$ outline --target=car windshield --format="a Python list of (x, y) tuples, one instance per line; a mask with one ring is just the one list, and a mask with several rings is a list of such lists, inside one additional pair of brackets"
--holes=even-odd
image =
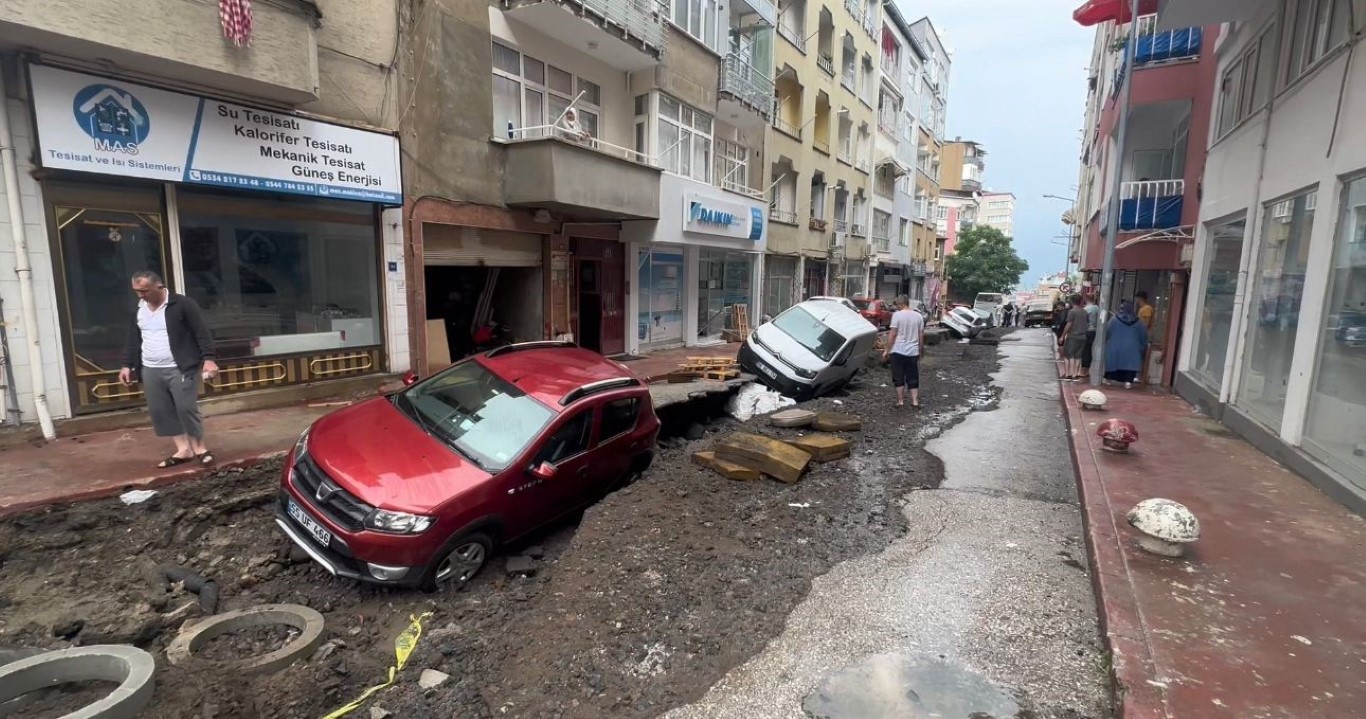
[(855, 299), (851, 302), (860, 310), (865, 310), (869, 308), (871, 304), (871, 301), (867, 299)]
[(396, 405), (426, 430), (452, 446), (489, 472), (505, 468), (524, 449), (553, 418), (553, 411), (488, 370), (477, 361), (471, 360), (456, 365), (424, 382), (415, 385), (398, 394)]
[(823, 361), (829, 362), (845, 343), (845, 338), (816, 319), (811, 313), (800, 307), (794, 307), (780, 315), (772, 323)]

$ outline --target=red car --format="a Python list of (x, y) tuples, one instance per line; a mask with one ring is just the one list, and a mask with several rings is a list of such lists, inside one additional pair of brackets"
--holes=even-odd
[(495, 548), (589, 504), (643, 472), (651, 463), (659, 425), (647, 387), (620, 364), (566, 342), (532, 342), (502, 347), (473, 357), (390, 395), (367, 400), (322, 417), (301, 435), (284, 466), (276, 522), (286, 535), (332, 574), (376, 583), (432, 589), (445, 582), (465, 583), (481, 569)]
[(860, 314), (877, 328), (881, 330), (889, 328), (892, 316), (895, 310), (889, 302), (878, 299), (855, 298), (853, 301)]

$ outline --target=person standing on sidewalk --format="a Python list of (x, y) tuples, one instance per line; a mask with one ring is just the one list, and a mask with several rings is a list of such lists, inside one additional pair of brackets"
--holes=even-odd
[(119, 379), (126, 387), (136, 381), (142, 381), (154, 432), (158, 437), (172, 437), (176, 451), (158, 464), (157, 468), (166, 468), (193, 461), (202, 465), (212, 464), (214, 457), (204, 444), (202, 419), (198, 403), (199, 380), (212, 378), (218, 374), (212, 335), (204, 321), (201, 309), (193, 299), (171, 292), (157, 273), (141, 270), (132, 276), (132, 289), (140, 298), (127, 336), (124, 367), (120, 370)]
[(1105, 363), (1105, 377), (1107, 384), (1111, 382), (1121, 384), (1127, 389), (1131, 389), (1142, 368), (1148, 342), (1148, 333), (1145, 325), (1134, 312), (1131, 304), (1126, 301), (1121, 303), (1118, 313), (1106, 324)]
[(1081, 375), (1089, 375), (1090, 368), (1093, 362), (1094, 342), (1099, 326), (1099, 320), (1100, 310), (1093, 297), (1089, 295), (1084, 295), (1084, 307), (1087, 317), (1086, 342), (1081, 359)]
[(920, 313), (910, 309), (909, 296), (902, 294), (895, 299), (897, 309), (890, 322), (890, 330), (886, 347), (883, 352), (883, 361), (891, 361), (892, 376), (897, 396), (896, 407), (903, 407), (909, 389), (912, 407), (919, 410), (919, 357), (923, 346), (925, 323)]
[(1136, 309), (1136, 315), (1138, 319), (1144, 326), (1147, 331), (1151, 333), (1154, 317), (1155, 309), (1149, 301), (1148, 293), (1141, 290), (1135, 293)]
[(1081, 372), (1082, 356), (1087, 344), (1087, 331), (1088, 317), (1083, 305), (1083, 298), (1079, 293), (1071, 296), (1071, 307), (1066, 314), (1063, 328), (1058, 343), (1062, 349), (1063, 361), (1062, 380), (1067, 381), (1080, 381), (1082, 377)]

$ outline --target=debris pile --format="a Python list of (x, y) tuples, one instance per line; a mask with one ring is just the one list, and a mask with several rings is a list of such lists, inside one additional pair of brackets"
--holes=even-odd
[(825, 463), (849, 457), (851, 450), (851, 441), (829, 433), (861, 430), (861, 420), (850, 415), (794, 409), (788, 409), (770, 415), (769, 422), (773, 427), (788, 428), (812, 427), (820, 433), (781, 439), (745, 432), (734, 432), (719, 439), (710, 450), (698, 451), (693, 454), (693, 462), (729, 479), (751, 481), (767, 476), (788, 484), (797, 483), (812, 463)]
[(697, 379), (728, 380), (737, 378), (740, 374), (740, 367), (734, 357), (698, 357), (689, 357), (673, 371), (668, 374), (668, 383), (684, 383), (691, 382)]

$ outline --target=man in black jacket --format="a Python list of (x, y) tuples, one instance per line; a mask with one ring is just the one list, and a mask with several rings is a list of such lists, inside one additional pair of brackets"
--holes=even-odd
[(132, 276), (132, 289), (140, 298), (127, 338), (125, 364), (118, 377), (125, 386), (141, 380), (156, 436), (172, 437), (177, 451), (156, 465), (165, 468), (192, 461), (204, 465), (212, 464), (214, 457), (204, 444), (202, 419), (198, 404), (199, 379), (213, 379), (218, 374), (212, 335), (204, 321), (202, 310), (192, 298), (170, 292), (159, 275), (150, 271), (139, 271)]

